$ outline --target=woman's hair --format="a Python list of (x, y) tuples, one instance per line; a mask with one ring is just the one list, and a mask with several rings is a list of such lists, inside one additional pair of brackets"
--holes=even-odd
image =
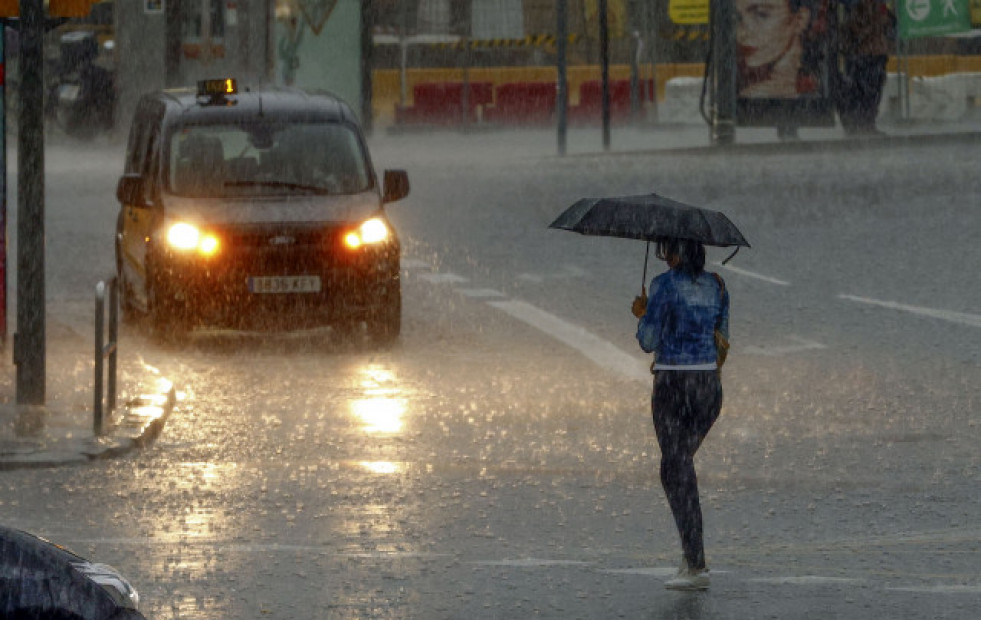
[(676, 255), (679, 259), (679, 263), (676, 268), (694, 279), (704, 271), (706, 256), (704, 245), (700, 242), (692, 240), (671, 238), (663, 240), (658, 242), (657, 253), (659, 257), (665, 258), (669, 255)]

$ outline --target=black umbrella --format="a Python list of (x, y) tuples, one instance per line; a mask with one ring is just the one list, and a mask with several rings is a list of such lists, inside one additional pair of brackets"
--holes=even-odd
[(136, 610), (138, 597), (129, 582), (110, 566), (90, 562), (66, 549), (24, 531), (0, 525), (0, 618), (71, 618), (81, 620), (143, 620), (144, 616)]
[[(586, 235), (606, 236), (645, 240), (649, 243), (671, 238), (694, 240), (707, 245), (723, 247), (735, 246), (736, 250), (722, 262), (727, 263), (741, 247), (751, 247), (736, 226), (721, 212), (692, 206), (653, 193), (643, 195), (580, 199), (553, 221), (548, 227), (576, 232)], [(647, 255), (645, 255), (644, 280), (646, 284)]]

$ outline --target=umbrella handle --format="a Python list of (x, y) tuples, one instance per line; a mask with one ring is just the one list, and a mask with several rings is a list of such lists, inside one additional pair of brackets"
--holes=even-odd
[(740, 246), (736, 246), (736, 249), (725, 259), (721, 262), (722, 265), (726, 265), (738, 252), (740, 248)]
[(644, 267), (642, 281), (642, 295), (646, 295), (646, 276), (648, 264), (649, 254), (650, 241), (647, 241), (646, 245)]

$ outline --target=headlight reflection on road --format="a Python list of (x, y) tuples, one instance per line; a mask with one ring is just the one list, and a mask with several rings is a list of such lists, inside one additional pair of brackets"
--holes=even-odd
[(398, 473), (401, 469), (400, 464), (386, 461), (376, 461), (374, 462), (361, 462), (360, 466), (371, 473), (387, 475)]
[(403, 429), (403, 415), (405, 411), (405, 404), (403, 399), (381, 398), (370, 398), (353, 401), (352, 406), (355, 415), (364, 423), (363, 430), (368, 433), (397, 434)]
[(377, 434), (398, 434), (403, 430), (406, 407), (406, 400), (400, 396), (400, 389), (391, 386), (395, 381), (394, 374), (377, 365), (370, 365), (362, 370), (361, 386), (364, 390), (364, 398), (356, 399), (351, 402), (352, 413), (363, 423), (363, 429), (366, 433)]

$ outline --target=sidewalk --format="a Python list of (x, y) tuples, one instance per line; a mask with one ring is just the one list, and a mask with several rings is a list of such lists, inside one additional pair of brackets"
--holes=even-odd
[(160, 377), (153, 369), (119, 355), (117, 405), (112, 414), (104, 413), (102, 437), (94, 434), (94, 334), (82, 335), (67, 325), (53, 321), (49, 316), (47, 328), (45, 405), (16, 405), (16, 367), (12, 361), (12, 336), (4, 349), (0, 375), (0, 470), (76, 465), (97, 459), (117, 457), (151, 444), (161, 431), (175, 404), (175, 390), (169, 381)]
[[(841, 127), (801, 127), (795, 140), (780, 140), (774, 127), (736, 127), (734, 143), (725, 146), (712, 143), (709, 126), (703, 123), (654, 123), (645, 120), (634, 124), (615, 124), (611, 127), (609, 148), (604, 148), (600, 125), (570, 126), (567, 131), (565, 156), (619, 155), (669, 152), (679, 154), (737, 154), (745, 152), (793, 152), (850, 148), (879, 148), (913, 143), (922, 144), (964, 141), (981, 141), (981, 108), (976, 108), (957, 121), (914, 120), (910, 121), (879, 120), (881, 135), (847, 136)], [(467, 127), (377, 126), (368, 141), (374, 158), (388, 164), (445, 158), (446, 151), (453, 152), (453, 163), (468, 163), (491, 159), (505, 160), (528, 157), (559, 157), (557, 128), (553, 126), (516, 127), (475, 124)]]

